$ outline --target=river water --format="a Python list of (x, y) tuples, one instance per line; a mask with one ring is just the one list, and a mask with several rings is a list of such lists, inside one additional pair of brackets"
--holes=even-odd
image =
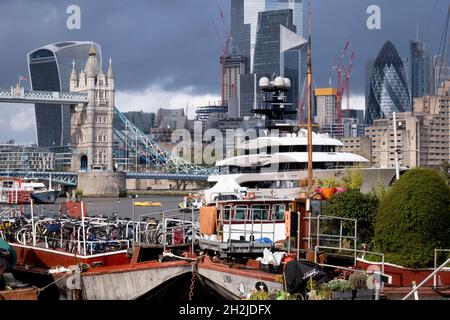
[[(133, 199), (129, 198), (83, 198), (84, 205), (86, 214), (90, 216), (97, 215), (105, 215), (109, 216), (113, 213), (117, 213), (121, 217), (127, 217), (132, 218), (133, 214)], [(162, 206), (156, 207), (143, 207), (135, 206), (135, 214), (136, 220), (140, 215), (177, 209), (179, 202), (183, 201), (183, 196), (178, 196), (146, 195), (144, 196), (140, 196), (134, 201), (140, 201), (160, 202)], [(59, 214), (60, 204), (66, 201), (66, 197), (58, 198), (55, 204), (34, 205), (34, 215), (40, 215), (52, 216)], [(30, 213), (30, 205), (25, 205), (25, 212)]]

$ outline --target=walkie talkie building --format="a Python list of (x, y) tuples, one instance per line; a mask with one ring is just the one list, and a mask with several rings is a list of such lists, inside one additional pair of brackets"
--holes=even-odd
[(373, 66), (370, 79), (370, 85), (367, 110), (366, 115), (366, 120), (368, 124), (373, 124), (373, 120), (387, 118), (394, 112), (401, 112), (410, 111), (411, 107), (409, 101), (408, 84), (403, 62), (393, 44), (388, 40), (382, 48)]
[[(29, 70), (31, 89), (42, 91), (69, 91), (69, 83), (73, 60), (77, 69), (83, 68), (92, 45), (95, 49), (101, 65), (101, 49), (99, 45), (95, 43), (86, 41), (67, 41), (47, 45), (32, 51), (27, 55)], [(35, 111), (37, 134), (37, 139), (39, 147), (57, 147), (69, 145), (71, 141), (70, 134), (70, 106), (66, 105), (59, 106), (42, 104), (35, 104)]]

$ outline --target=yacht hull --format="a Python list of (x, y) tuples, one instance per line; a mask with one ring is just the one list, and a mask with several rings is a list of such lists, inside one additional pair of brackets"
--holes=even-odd
[(54, 204), (56, 201), (59, 191), (53, 190), (54, 191), (35, 192), (37, 193), (33, 192), (29, 195), (34, 201), (37, 204)]

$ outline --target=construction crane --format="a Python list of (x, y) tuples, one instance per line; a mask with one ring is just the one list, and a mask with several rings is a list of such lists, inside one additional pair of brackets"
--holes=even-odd
[(341, 123), (342, 119), (342, 100), (345, 90), (347, 94), (347, 110), (350, 106), (349, 97), (349, 83), (351, 75), (351, 72), (355, 56), (355, 52), (353, 51), (350, 58), (348, 67), (346, 69), (344, 65), (344, 60), (348, 50), (350, 43), (350, 39), (346, 41), (343, 52), (337, 65), (332, 68), (337, 71), (337, 95), (336, 100), (337, 118), (337, 123)]
[(222, 38), (214, 21), (212, 19), (212, 23), (218, 40), (221, 48), (220, 65), (221, 63), (221, 106), (224, 107), (225, 103), (225, 62), (226, 58), (229, 54), (229, 50), (231, 41), (232, 40), (231, 33), (228, 29), (225, 21), (223, 11), (221, 7), (219, 7), (219, 13), (220, 19), (222, 23), (223, 31), (226, 39), (222, 39)]

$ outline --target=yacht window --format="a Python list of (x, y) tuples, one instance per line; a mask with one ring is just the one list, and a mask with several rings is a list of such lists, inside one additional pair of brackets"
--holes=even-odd
[(223, 220), (228, 220), (226, 221), (230, 220), (231, 206), (224, 206), (223, 211)]
[(251, 208), (252, 216), (253, 220), (268, 220), (270, 206), (268, 205), (252, 205)]
[(246, 218), (246, 213), (248, 209), (248, 206), (244, 205), (237, 205), (239, 206), (235, 206), (234, 215), (234, 220), (245, 220)]
[(284, 220), (285, 205), (283, 204), (277, 204), (273, 205), (272, 213), (273, 215), (273, 220)]

